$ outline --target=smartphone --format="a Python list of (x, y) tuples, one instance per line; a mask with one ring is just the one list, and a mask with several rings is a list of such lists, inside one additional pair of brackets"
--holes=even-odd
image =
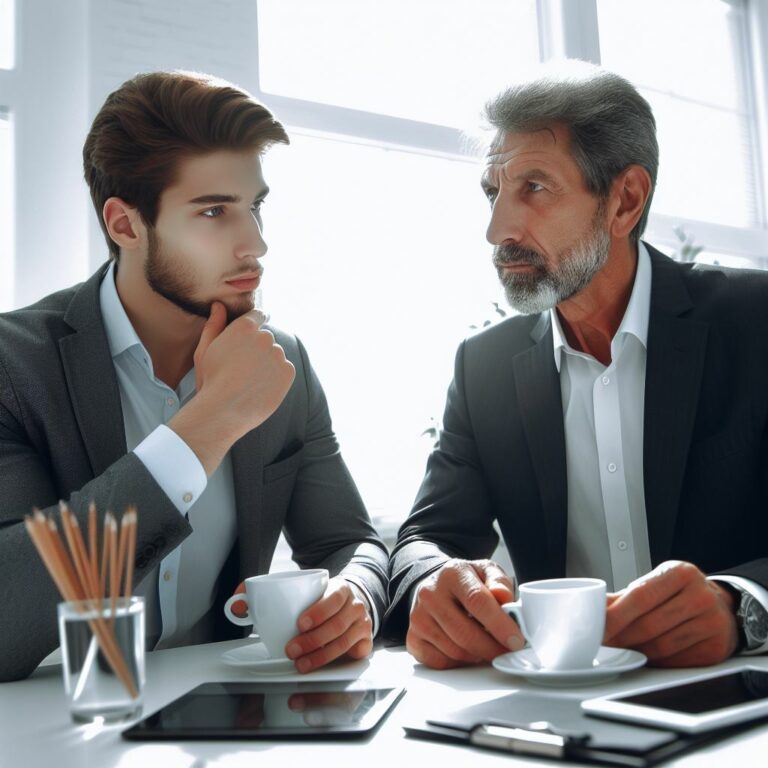
[(707, 673), (678, 682), (632, 690), (584, 701), (581, 706), (588, 715), (663, 727), (687, 733), (696, 733), (763, 717), (768, 717), (768, 669), (746, 665), (739, 667)]

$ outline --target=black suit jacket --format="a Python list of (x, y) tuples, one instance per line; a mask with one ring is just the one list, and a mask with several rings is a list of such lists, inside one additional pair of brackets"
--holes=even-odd
[[(768, 273), (677, 264), (648, 245), (653, 268), (646, 366), (643, 460), (645, 499), (652, 564), (673, 558), (690, 561), (707, 573), (724, 572), (746, 576), (768, 587)], [(410, 591), (414, 583), (452, 557), (475, 559), (490, 556), (499, 540), (491, 524), (496, 520), (508, 546), (518, 582), (566, 575), (567, 489), (565, 443), (559, 375), (554, 363), (552, 334), (547, 315), (512, 317), (461, 343), (444, 415), (444, 426), (410, 516), (402, 526), (390, 563), (390, 607), (384, 624), (384, 635), (401, 640), (407, 630)]]
[[(36, 507), (55, 512), (58, 499), (66, 499), (83, 527), (87, 522), (87, 504), (93, 499), (102, 514), (109, 509), (120, 514), (130, 503), (138, 507), (136, 584), (193, 531), (135, 454), (127, 453), (118, 384), (100, 311), (99, 292), (104, 267), (85, 283), (49, 296), (33, 306), (0, 316), (0, 682), (27, 676), (58, 643), (55, 606), (59, 598), (23, 526), (23, 517)], [(294, 336), (270, 328), (296, 370), (295, 380), (282, 404), (266, 422), (240, 439), (231, 449), (238, 532), (236, 544), (218, 579), (218, 598), (194, 636), (211, 641), (243, 634), (223, 617), (222, 604), (244, 577), (267, 572), (282, 528), (301, 567), (324, 567), (365, 585), (380, 616), (386, 603), (387, 551), (375, 531), (340, 454), (323, 392), (300, 342)]]

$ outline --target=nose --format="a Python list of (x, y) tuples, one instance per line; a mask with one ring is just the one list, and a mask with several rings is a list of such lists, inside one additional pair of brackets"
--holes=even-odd
[(239, 234), (239, 239), (235, 254), (237, 258), (242, 259), (253, 258), (257, 259), (261, 258), (266, 254), (268, 247), (263, 235), (263, 228), (260, 215), (256, 214), (249, 214)]
[(486, 240), (493, 245), (499, 245), (512, 242), (517, 243), (521, 242), (524, 232), (523, 216), (519, 206), (509, 196), (502, 187), (494, 201), (489, 224), (486, 233)]

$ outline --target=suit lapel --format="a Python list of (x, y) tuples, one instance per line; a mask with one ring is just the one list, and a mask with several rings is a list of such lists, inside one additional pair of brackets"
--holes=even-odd
[(76, 331), (62, 338), (59, 343), (64, 373), (73, 408), (94, 476), (100, 475), (113, 463), (126, 453), (125, 433), (118, 384), (100, 310), (99, 290), (104, 271), (103, 267), (83, 284), (74, 296), (63, 319)]
[(668, 558), (672, 545), (682, 483), (697, 407), (707, 343), (708, 324), (681, 317), (694, 306), (683, 281), (681, 267), (648, 246), (652, 261), (652, 282), (646, 370), (643, 456), (645, 502), (652, 564), (657, 564)]
[(554, 363), (552, 335), (547, 324), (543, 334), (535, 345), (514, 357), (513, 368), (521, 418), (536, 477), (546, 529), (547, 543), (550, 558), (549, 569), (554, 576), (565, 576), (567, 520), (567, 498), (564, 425), (559, 377)]

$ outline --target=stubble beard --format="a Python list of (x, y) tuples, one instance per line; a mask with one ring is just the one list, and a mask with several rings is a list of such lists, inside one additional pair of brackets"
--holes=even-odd
[[(493, 253), (493, 259), (509, 305), (522, 314), (536, 314), (546, 311), (577, 294), (586, 287), (607, 261), (611, 243), (610, 236), (603, 225), (603, 206), (600, 205), (591, 223), (589, 231), (573, 245), (558, 254), (558, 265), (554, 268), (548, 268), (544, 258), (536, 251), (512, 245), (495, 246)], [(531, 264), (534, 270), (530, 272), (508, 272), (503, 269), (503, 264)]]
[[(212, 302), (195, 299), (195, 280), (191, 269), (179, 259), (172, 257), (165, 252), (158, 236), (153, 228), (148, 228), (148, 250), (144, 268), (145, 279), (152, 290), (188, 314), (206, 318), (210, 316)], [(242, 295), (242, 302), (233, 307), (223, 302), (226, 310), (228, 323), (253, 309), (255, 305), (255, 299), (253, 294)]]

